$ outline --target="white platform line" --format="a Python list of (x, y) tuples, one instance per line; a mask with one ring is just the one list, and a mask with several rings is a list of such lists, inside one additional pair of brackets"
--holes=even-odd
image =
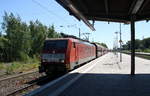
[(72, 79), (72, 80), (63, 86), (58, 88), (55, 92), (49, 94), (48, 96), (58, 96), (60, 94), (67, 88), (76, 81), (82, 76), (84, 75), (85, 72), (86, 73), (91, 70), (94, 66), (97, 66), (95, 65), (99, 62), (97, 62), (91, 66), (85, 70), (86, 71), (80, 72), (83, 74), (80, 74)]

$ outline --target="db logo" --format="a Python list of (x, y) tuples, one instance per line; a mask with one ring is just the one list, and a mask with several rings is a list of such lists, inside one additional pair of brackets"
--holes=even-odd
[(55, 54), (55, 51), (52, 51), (53, 54)]

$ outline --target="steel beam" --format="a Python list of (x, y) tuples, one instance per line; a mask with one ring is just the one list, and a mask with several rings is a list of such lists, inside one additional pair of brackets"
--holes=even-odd
[(105, 8), (107, 16), (109, 14), (108, 1), (109, 0), (104, 0), (105, 4)]
[(135, 75), (135, 16), (131, 16), (131, 75)]
[(138, 14), (140, 14), (144, 8), (146, 5), (147, 7), (147, 5), (150, 1), (150, 0), (146, 0), (143, 4), (139, 11), (138, 10)]
[(137, 14), (137, 13), (140, 9), (144, 1), (145, 0), (134, 0), (129, 10), (128, 14)]
[(66, 5), (76, 16), (80, 19), (93, 31), (95, 31), (95, 28), (94, 27), (82, 13), (74, 6), (70, 0), (59, 0)]
[(144, 1), (145, 0), (137, 0), (137, 1), (132, 11), (132, 14), (136, 14), (138, 12)]

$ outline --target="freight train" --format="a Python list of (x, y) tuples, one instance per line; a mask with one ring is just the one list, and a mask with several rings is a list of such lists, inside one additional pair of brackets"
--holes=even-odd
[(83, 64), (101, 56), (107, 53), (108, 51), (108, 49), (99, 45), (95, 43), (92, 43), (77, 39), (71, 38), (56, 38), (54, 39), (49, 39), (45, 40), (44, 45), (42, 52), (41, 59), (41, 63), (39, 67), (39, 71), (40, 73), (44, 72), (48, 75), (63, 73), (65, 73), (69, 71), (74, 69), (82, 64)]

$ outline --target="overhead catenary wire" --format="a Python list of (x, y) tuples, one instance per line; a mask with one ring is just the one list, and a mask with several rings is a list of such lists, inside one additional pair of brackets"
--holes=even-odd
[(65, 18), (63, 18), (51, 10), (50, 10), (45, 6), (43, 5), (39, 2), (35, 0), (32, 0), (32, 2), (36, 4), (49, 13), (52, 13), (50, 14), (56, 17), (62, 21), (65, 22), (69, 22), (63, 19)]

